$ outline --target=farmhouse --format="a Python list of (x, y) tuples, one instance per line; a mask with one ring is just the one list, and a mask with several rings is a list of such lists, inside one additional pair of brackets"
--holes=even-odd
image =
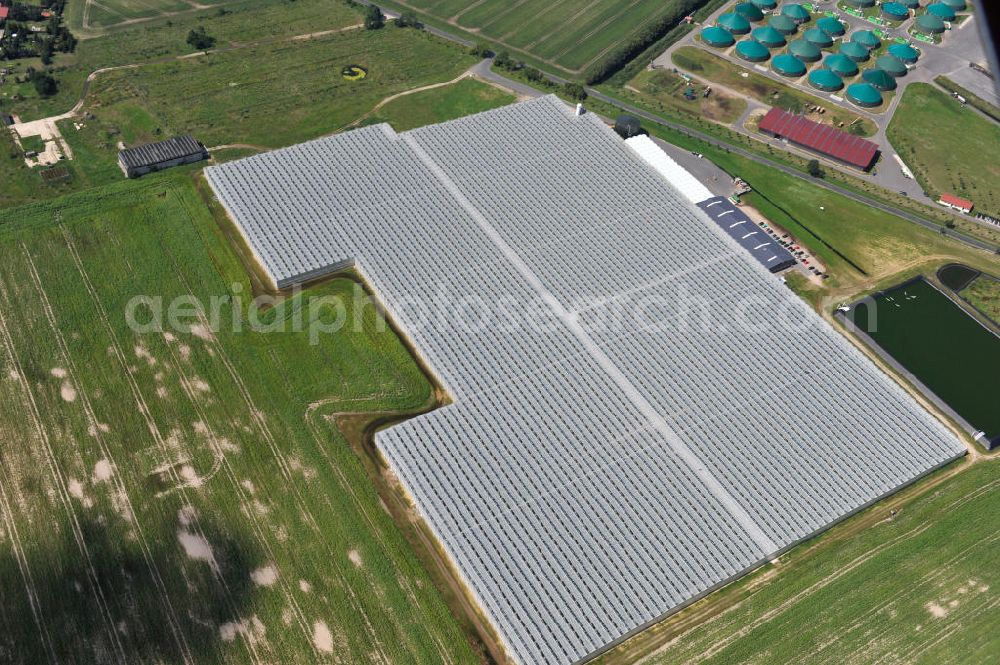
[(973, 202), (947, 193), (942, 193), (939, 198), (938, 203), (943, 206), (951, 208), (967, 214), (973, 210), (974, 206)]
[(839, 162), (863, 170), (869, 170), (874, 163), (879, 149), (877, 144), (845, 132), (831, 126), (814, 122), (796, 114), (773, 107), (764, 117), (759, 124), (760, 131), (776, 137), (785, 139), (802, 147)]
[(452, 398), (448, 405), (377, 433), (376, 445), (436, 538), (459, 579), (495, 629), (513, 660), (526, 665), (574, 663), (585, 660), (966, 451), (949, 431), (782, 283), (695, 203), (706, 191), (690, 176), (673, 181), (651, 162), (647, 142), (625, 142), (591, 113), (580, 115), (551, 96), (403, 133), (375, 125), (205, 169), (208, 180), (273, 284), (281, 288), (351, 265), (366, 280), (410, 343)]
[(119, 152), (118, 163), (124, 174), (129, 178), (135, 178), (148, 173), (208, 159), (209, 155), (206, 147), (190, 136), (185, 135), (171, 138), (164, 141), (142, 145), (137, 147), (124, 149)]

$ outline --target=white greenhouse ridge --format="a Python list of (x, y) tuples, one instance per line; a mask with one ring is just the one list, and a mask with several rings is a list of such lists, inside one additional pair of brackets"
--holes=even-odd
[[(532, 318), (529, 303), (543, 302), (553, 316), (546, 330), (406, 328), (402, 331), (453, 396), (453, 403), (379, 433), (375, 440), (516, 661), (523, 663), (573, 663), (587, 658), (965, 452), (956, 438), (746, 252), (695, 204), (702, 186), (654, 153), (652, 142), (623, 142), (591, 113), (579, 117), (553, 96), (399, 134), (384, 123), (206, 169), (209, 180), (270, 278), (281, 287), (354, 265), (393, 314), (439, 288), (491, 302), (513, 295), (515, 317)], [(687, 293), (723, 312), (740, 311), (759, 325), (670, 326), (665, 332), (638, 326), (604, 328), (598, 323), (624, 303)], [(686, 305), (663, 297), (655, 314), (665, 323), (684, 319)], [(779, 310), (799, 322), (799, 330), (770, 325)]]

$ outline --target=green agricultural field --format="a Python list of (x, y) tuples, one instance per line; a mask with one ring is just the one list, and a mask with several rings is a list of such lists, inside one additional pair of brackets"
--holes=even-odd
[(728, 125), (735, 123), (747, 108), (746, 100), (715, 90), (707, 98), (702, 95), (706, 84), (700, 81), (690, 84), (697, 96), (692, 101), (685, 98), (684, 94), (689, 87), (689, 83), (677, 74), (666, 70), (644, 70), (627, 85), (626, 89), (642, 97), (646, 105), (672, 114), (679, 113), (698, 117)]
[(71, 28), (75, 30), (82, 30), (85, 34), (133, 24), (144, 20), (174, 15), (203, 9), (207, 6), (220, 6), (226, 4), (228, 0), (99, 0), (81, 0), (76, 3), (68, 3), (69, 6), (78, 5), (67, 13), (67, 19)]
[(905, 663), (985, 663), (1000, 660), (1000, 633), (993, 629), (1000, 605), (1000, 573), (995, 560), (998, 537), (995, 518), (1000, 510), (1000, 461), (984, 460), (946, 479), (947, 472), (938, 474), (939, 485), (910, 504), (888, 501), (900, 511), (890, 518), (890, 506), (882, 504), (783, 557), (780, 564), (763, 569), (651, 630), (661, 636), (659, 643), (641, 642), (642, 636), (597, 661), (604, 664), (634, 662), (647, 655), (645, 662), (657, 665), (672, 663), (804, 663), (848, 665), (882, 662)]
[[(304, 296), (263, 315), (262, 321), (286, 328), (268, 333), (239, 331), (228, 321), (249, 302), (250, 283), (188, 175), (180, 174), (149, 181), (127, 182), (0, 214), (0, 537), (0, 661), (25, 665), (44, 662), (283, 663), (317, 662), (476, 663), (472, 648), (377, 494), (365, 466), (335, 425), (337, 413), (381, 414), (422, 410), (431, 403), (432, 388), (392, 330), (379, 327), (374, 307), (355, 297), (354, 281), (337, 279), (306, 293), (340, 302), (351, 326), (310, 340), (308, 321), (332, 322), (336, 308), (306, 308)], [(138, 331), (125, 323), (130, 300), (137, 296), (149, 297), (133, 319), (149, 324), (158, 297), (165, 313), (179, 296), (183, 320), (163, 331)], [(302, 332), (291, 329), (297, 311), (304, 311)], [(222, 324), (211, 324), (216, 307)]]
[[(686, 46), (674, 52), (671, 57), (674, 65), (688, 73), (715, 82), (752, 97), (766, 104), (799, 113), (805, 113), (808, 107), (818, 106), (827, 110), (821, 118), (813, 117), (818, 121), (828, 121), (845, 130), (863, 136), (872, 136), (876, 130), (874, 123), (833, 103), (805, 93), (744, 68), (735, 65), (698, 47)], [(741, 69), (749, 74), (745, 79), (739, 73)]]
[[(104, 161), (113, 161), (117, 140), (131, 144), (188, 132), (209, 146), (242, 143), (274, 148), (341, 130), (362, 118), (385, 97), (415, 88), (453, 79), (477, 61), (451, 44), (421, 32), (394, 28), (376, 31), (355, 30), (303, 41), (281, 42), (206, 56), (110, 72), (93, 82), (84, 111), (95, 116), (81, 132), (63, 128), (71, 145), (81, 144), (96, 153), (103, 149)], [(365, 79), (348, 81), (339, 73), (345, 65), (357, 63), (369, 71)]]
[(513, 54), (531, 57), (569, 73), (578, 74), (617, 46), (633, 37), (647, 26), (666, 16), (674, 16), (683, 5), (693, 8), (705, 3), (686, 0), (634, 0), (626, 4), (609, 0), (525, 0), (518, 2), (485, 2), (474, 0), (392, 0), (387, 5), (416, 11), (438, 22), (446, 22), (451, 28), (464, 30), (473, 39), (478, 36), (489, 39), (509, 49)]
[(513, 103), (516, 99), (512, 94), (488, 84), (471, 78), (466, 78), (456, 83), (445, 86), (400, 97), (379, 108), (375, 114), (365, 119), (366, 125), (386, 121), (398, 132), (404, 131), (425, 125), (439, 123)]
[(947, 94), (928, 84), (908, 85), (886, 134), (900, 156), (913, 171), (922, 187), (934, 197), (942, 193), (950, 193), (974, 201), (978, 210), (996, 216), (1000, 215), (1000, 157), (993, 151), (982, 147), (1000, 145), (1000, 126), (982, 117), (971, 109), (964, 108)]
[[(360, 13), (336, 0), (242, 0), (225, 6), (225, 13), (220, 15), (218, 7), (176, 17), (132, 25), (97, 38), (82, 40), (73, 54), (56, 54), (54, 74), (60, 83), (59, 92), (51, 98), (40, 99), (30, 84), (17, 84), (8, 76), (8, 83), (0, 87), (0, 108), (18, 114), (24, 121), (64, 113), (70, 110), (83, 92), (85, 80), (90, 73), (103, 68), (151, 62), (190, 54), (193, 50), (186, 42), (187, 33), (196, 26), (202, 26), (217, 40), (216, 48), (224, 48), (340, 29), (362, 24)], [(5, 65), (14, 67), (15, 75), (22, 74), (28, 65), (39, 67), (38, 61), (19, 61)], [(15, 95), (22, 97), (19, 101), (12, 101)]]

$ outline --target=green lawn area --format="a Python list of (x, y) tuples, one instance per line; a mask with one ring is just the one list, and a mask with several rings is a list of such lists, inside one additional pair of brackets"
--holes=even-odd
[(661, 112), (685, 114), (729, 125), (737, 121), (748, 106), (746, 101), (714, 89), (708, 98), (704, 97), (703, 93), (706, 83), (697, 80), (693, 85), (696, 96), (695, 100), (689, 100), (683, 96), (690, 84), (677, 74), (664, 70), (644, 70), (629, 83), (628, 89), (643, 97), (648, 105), (658, 108)]
[[(1000, 659), (1000, 634), (994, 629), (1000, 573), (995, 561), (997, 534), (996, 517), (1000, 509), (1000, 469), (995, 459), (968, 468), (901, 509), (891, 520), (888, 507), (880, 504), (866, 514), (867, 527), (852, 535), (852, 522), (790, 552), (778, 566), (769, 566), (719, 593), (725, 598), (710, 597), (657, 628), (668, 640), (672, 623), (679, 625), (713, 601), (720, 610), (700, 619), (690, 630), (674, 637), (645, 662), (656, 664), (679, 663), (804, 663), (848, 665), (882, 662), (931, 663), (987, 663)], [(628, 643), (597, 662), (606, 663), (634, 662), (647, 653)]]
[(967, 108), (962, 108), (959, 102), (928, 84), (919, 83), (908, 86), (888, 129), (888, 138), (898, 153), (913, 171), (921, 185), (933, 198), (942, 193), (950, 193), (973, 201), (979, 211), (1000, 217), (1000, 159), (995, 151), (984, 147), (1000, 145), (1000, 127)]
[[(364, 463), (328, 417), (338, 412), (411, 412), (428, 406), (432, 388), (395, 334), (377, 327), (374, 307), (364, 306), (360, 325), (310, 340), (308, 321), (331, 319), (333, 309), (308, 309), (304, 327), (264, 333), (230, 326), (234, 311), (249, 306), (250, 283), (188, 174), (175, 172), (155, 180), (123, 182), (54, 201), (0, 212), (0, 497), (0, 652), (5, 663), (106, 662), (112, 655), (123, 662), (280, 663), (314, 662), (477, 663), (466, 637), (378, 497)], [(176, 297), (194, 298), (205, 315), (159, 331), (136, 331), (125, 323), (130, 300), (139, 295), (162, 299), (164, 313)], [(353, 321), (354, 281), (339, 278), (304, 294), (340, 299)], [(144, 304), (135, 318), (148, 324), (152, 311)], [(216, 307), (221, 325), (211, 324)]]
[(45, 148), (45, 141), (39, 136), (29, 136), (27, 137), (21, 137), (20, 140), (21, 146), (24, 152), (42, 152)]
[[(862, 136), (872, 136), (876, 130), (874, 123), (855, 114), (823, 99), (800, 91), (745, 68), (734, 65), (724, 59), (693, 46), (685, 46), (674, 52), (671, 57), (675, 66), (691, 74), (723, 85), (752, 97), (766, 104), (799, 113), (805, 113), (808, 107), (819, 106), (826, 109), (824, 116), (814, 117), (817, 121), (828, 121), (848, 131), (856, 132)], [(741, 70), (749, 74), (745, 78), (740, 75)]]
[(979, 275), (969, 286), (962, 290), (960, 295), (1000, 326), (1000, 280), (989, 275)]
[[(133, 25), (97, 38), (82, 40), (73, 54), (56, 54), (54, 72), (60, 84), (58, 93), (50, 98), (40, 99), (30, 84), (15, 84), (11, 76), (8, 83), (0, 87), (0, 109), (19, 114), (24, 121), (63, 113), (73, 107), (80, 95), (87, 75), (100, 68), (153, 61), (191, 53), (193, 49), (186, 43), (186, 36), (192, 28), (201, 25), (217, 40), (217, 48), (341, 28), (361, 23), (360, 13), (341, 2), (330, 0), (242, 0), (219, 8), (211, 8), (190, 14)], [(41, 67), (36, 60), (6, 63), (21, 75), (28, 66)]]
[(470, 78), (466, 78), (454, 84), (401, 97), (388, 103), (367, 119), (365, 124), (373, 124), (379, 122), (387, 122), (398, 132), (404, 131), (426, 125), (442, 122), (506, 105), (514, 102), (516, 98), (511, 94), (492, 85)]

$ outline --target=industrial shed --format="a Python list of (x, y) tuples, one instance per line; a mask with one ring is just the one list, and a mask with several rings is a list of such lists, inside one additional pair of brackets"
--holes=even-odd
[(762, 119), (759, 126), (760, 131), (784, 139), (827, 157), (862, 170), (867, 170), (872, 166), (878, 153), (878, 145), (830, 126), (814, 122), (803, 117), (774, 107)]
[(698, 207), (711, 217), (727, 235), (739, 244), (764, 267), (774, 274), (795, 266), (796, 261), (789, 251), (775, 241), (741, 210), (724, 197), (715, 197), (698, 203)]
[[(208, 168), (207, 179), (272, 281), (284, 286), (349, 265), (355, 266), (453, 400), (446, 406), (376, 433), (375, 443), (514, 662), (524, 665), (566, 665), (586, 660), (867, 505), (965, 453), (965, 447), (908, 394), (757, 262), (684, 194), (593, 114), (580, 115), (552, 96), (398, 134), (384, 123)], [(414, 326), (407, 306), (422, 297), (446, 292), (504, 304), (504, 321), (522, 326)], [(685, 325), (687, 311), (677, 293), (710, 303), (723, 325)], [(787, 313), (790, 326), (763, 326), (778, 312)], [(631, 313), (623, 327), (607, 325), (619, 312)], [(775, 372), (778, 367), (809, 367), (808, 374)], [(755, 325), (734, 326), (737, 310)], [(535, 328), (539, 306), (549, 315)]]
[(118, 157), (118, 164), (127, 178), (135, 178), (148, 173), (162, 170), (176, 166), (206, 160), (210, 157), (205, 146), (190, 136), (184, 135), (158, 142), (120, 150)]

